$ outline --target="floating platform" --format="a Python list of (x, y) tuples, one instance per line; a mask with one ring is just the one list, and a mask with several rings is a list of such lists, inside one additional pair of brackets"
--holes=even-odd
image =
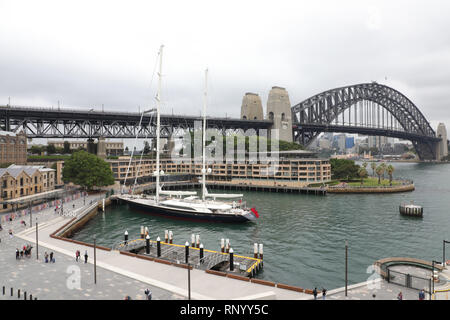
[(399, 211), (401, 215), (413, 216), (418, 217), (423, 217), (423, 207), (418, 205), (408, 204), (403, 204), (399, 206)]
[[(230, 264), (230, 253), (203, 249), (203, 259), (200, 259), (200, 248), (189, 245), (189, 264), (195, 268), (207, 271), (210, 270), (215, 271), (219, 271), (247, 277), (252, 277), (263, 268), (263, 260), (258, 258), (242, 256), (233, 253), (233, 263), (234, 267), (231, 271)], [(113, 250), (125, 251), (143, 256), (167, 261), (173, 264), (186, 265), (185, 253), (187, 246), (160, 241), (161, 251), (160, 257), (157, 253), (157, 241), (150, 240), (150, 253), (146, 254), (146, 240), (140, 238), (126, 242), (122, 242), (114, 247)]]

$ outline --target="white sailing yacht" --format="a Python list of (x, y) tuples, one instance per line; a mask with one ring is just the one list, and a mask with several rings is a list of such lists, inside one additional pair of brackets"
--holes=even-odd
[[(160, 55), (158, 92), (156, 97), (157, 103), (157, 122), (156, 137), (157, 141), (156, 146), (156, 170), (154, 174), (156, 178), (156, 189), (155, 196), (137, 195), (121, 195), (120, 198), (128, 203), (132, 207), (149, 214), (168, 217), (192, 220), (226, 222), (243, 222), (252, 221), (259, 217), (258, 213), (254, 208), (248, 209), (242, 199), (243, 194), (211, 194), (207, 191), (205, 178), (207, 172), (206, 167), (205, 145), (206, 133), (207, 69), (205, 72), (205, 87), (203, 109), (203, 138), (202, 197), (200, 200), (194, 191), (176, 191), (162, 190), (160, 183), (160, 159), (159, 155), (160, 147), (160, 118), (161, 84), (162, 60), (163, 46), (161, 46), (159, 54)], [(216, 198), (240, 198), (239, 201), (217, 201)]]

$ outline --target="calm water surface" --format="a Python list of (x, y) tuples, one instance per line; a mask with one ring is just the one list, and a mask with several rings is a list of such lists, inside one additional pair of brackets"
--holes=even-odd
[[(394, 256), (403, 256), (440, 261), (442, 257), (442, 239), (450, 240), (450, 164), (393, 163), (395, 169), (394, 176), (408, 178), (414, 180), (416, 191), (396, 194), (360, 195), (355, 194), (319, 196), (260, 192), (244, 192), (247, 203), (257, 208), (260, 216), (257, 222), (236, 225), (188, 222), (155, 217), (131, 210), (125, 205), (111, 207), (91, 220), (74, 238), (79, 240), (92, 242), (95, 233), (98, 244), (109, 246), (123, 240), (123, 233), (127, 229), (131, 239), (139, 237), (140, 225), (149, 226), (151, 238), (164, 237), (164, 229), (173, 230), (174, 243), (182, 244), (190, 240), (192, 233), (199, 234), (206, 249), (220, 250), (220, 238), (228, 238), (235, 252), (252, 256), (254, 242), (264, 244), (264, 270), (259, 274), (258, 278), (309, 288), (316, 287), (334, 288), (345, 286), (345, 239), (349, 240), (349, 283), (365, 282), (371, 274), (366, 269), (377, 259)], [(424, 207), (424, 219), (400, 216), (398, 212), (399, 203), (411, 201)], [(224, 192), (216, 190), (211, 192)]]

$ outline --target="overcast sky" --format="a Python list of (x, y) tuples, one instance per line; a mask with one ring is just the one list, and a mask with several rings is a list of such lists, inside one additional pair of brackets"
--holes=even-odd
[(160, 44), (164, 44), (163, 75), (163, 113), (200, 115), (205, 68), (209, 68), (209, 115), (239, 117), (242, 98), (247, 91), (260, 94), (265, 109), (269, 91), (274, 85), (286, 87), (292, 106), (315, 94), (332, 88), (375, 80), (399, 90), (415, 103), (436, 130), (437, 124), (444, 121), (450, 127), (450, 1), (243, 1), (168, 1), (42, 1), (0, 1), (0, 105), (7, 104), (10, 96), (12, 105), (56, 107), (59, 100), (62, 107), (101, 108), (103, 103), (105, 110), (138, 111), (139, 107), (153, 106), (157, 79), (153, 73)]

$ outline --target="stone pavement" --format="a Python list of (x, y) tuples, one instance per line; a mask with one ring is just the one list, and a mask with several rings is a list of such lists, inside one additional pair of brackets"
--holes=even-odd
[[(20, 224), (20, 220), (5, 223), (0, 234), (0, 267), (2, 271), (0, 278), (0, 299), (17, 299), (17, 289), (21, 289), (21, 299), (23, 299), (23, 292), (43, 300), (81, 300), (93, 299), (98, 300), (123, 299), (127, 295), (134, 299), (145, 300), (144, 290), (149, 287), (153, 300), (164, 299), (185, 299), (181, 296), (175, 295), (171, 292), (102, 268), (97, 266), (97, 284), (94, 284), (94, 268), (92, 263), (84, 264), (84, 257), (77, 262), (74, 255), (61, 254), (39, 244), (39, 260), (36, 259), (36, 250), (34, 242), (22, 240), (16, 234), (30, 229), (28, 220), (24, 217), (28, 227), (24, 227)], [(54, 213), (54, 208), (50, 208), (33, 214), (33, 218), (38, 217), (39, 225), (44, 225), (55, 218), (65, 222), (69, 218), (63, 218)], [(15, 255), (16, 248), (20, 249), (27, 244), (33, 245), (31, 257), (16, 260)], [(50, 253), (54, 251), (55, 263), (44, 263), (44, 252)], [(83, 198), (68, 203), (67, 208), (73, 208), (71, 204), (75, 203), (77, 209), (83, 205)], [(98, 196), (86, 197), (87, 204)], [(8, 229), (13, 229), (13, 238), (8, 235)], [(10, 287), (14, 288), (14, 294), (11, 298)], [(2, 290), (4, 285), (6, 293), (4, 296)], [(92, 253), (88, 259), (92, 261)]]

